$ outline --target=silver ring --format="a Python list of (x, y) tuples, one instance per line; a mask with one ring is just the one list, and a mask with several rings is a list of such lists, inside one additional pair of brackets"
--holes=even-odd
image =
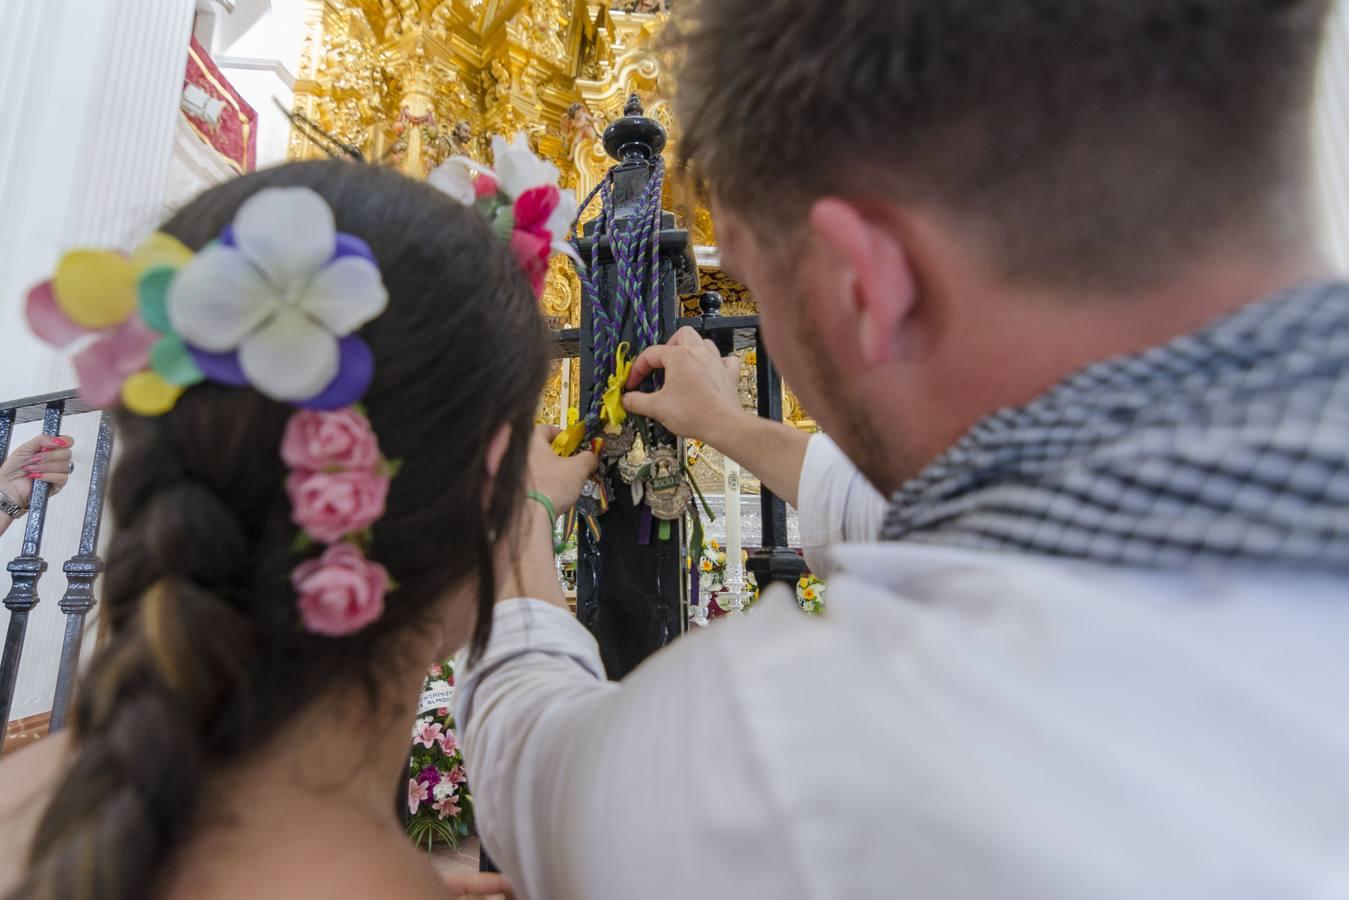
[(75, 465), (73, 461), (70, 461), (68, 469), (68, 475), (73, 473), (75, 470)]

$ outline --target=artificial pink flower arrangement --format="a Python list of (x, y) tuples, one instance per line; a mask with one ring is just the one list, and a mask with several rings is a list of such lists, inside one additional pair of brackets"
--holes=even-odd
[(308, 631), (331, 637), (342, 637), (359, 631), (380, 618), (391, 583), (386, 568), (366, 558), (364, 550), (370, 539), (370, 529), (384, 515), (389, 485), (397, 467), (385, 460), (379, 449), (378, 440), (364, 412), (355, 406), (330, 411), (300, 410), (292, 415), (282, 441), (281, 456), (292, 471), (287, 481), (294, 523), (301, 528), (301, 549), (312, 543), (328, 545), (321, 556), (298, 565), (292, 575), (300, 615)]

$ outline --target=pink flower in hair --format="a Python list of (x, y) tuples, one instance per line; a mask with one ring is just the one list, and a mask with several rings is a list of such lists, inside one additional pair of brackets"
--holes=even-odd
[(475, 194), (475, 199), (482, 199), (486, 197), (493, 197), (499, 192), (499, 186), (498, 181), (492, 173), (486, 171), (482, 171), (477, 173), (473, 180), (473, 186)]
[(408, 806), (410, 814), (415, 815), (420, 807), (421, 802), (426, 801), (430, 799), (431, 788), (426, 784), (415, 779), (410, 779), (408, 786)]
[(518, 263), (529, 278), (535, 295), (541, 295), (544, 288), (551, 253), (551, 249), (546, 236), (542, 237), (523, 230), (516, 230), (511, 235), (510, 246)]
[(384, 608), (384, 599), (389, 583), (388, 573), (383, 566), (365, 559), (360, 550), (350, 544), (342, 543), (329, 546), (320, 558), (302, 563), (292, 573), (292, 582), (299, 596), (298, 605), (304, 624), (309, 631), (331, 637), (339, 637), (355, 633), (379, 618)]
[(418, 744), (428, 749), (438, 742), (443, 740), (442, 732), (444, 727), (439, 723), (432, 722), (424, 726), (421, 731), (415, 738), (413, 743)]
[(374, 470), (381, 459), (377, 438), (367, 418), (355, 409), (348, 407), (331, 411), (302, 410), (291, 416), (282, 443), (282, 456), (289, 468), (321, 472), (337, 470)]
[(292, 473), (287, 482), (294, 522), (316, 541), (323, 543), (336, 543), (346, 536), (364, 531), (384, 515), (390, 478), (385, 474), (374, 471), (314, 472), (301, 470)]

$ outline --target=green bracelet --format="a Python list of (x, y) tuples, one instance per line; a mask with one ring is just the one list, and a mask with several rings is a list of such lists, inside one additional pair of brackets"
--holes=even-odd
[[(538, 491), (530, 489), (527, 493), (528, 498), (538, 502), (545, 508), (549, 517), (550, 529), (554, 528), (558, 517), (555, 507), (550, 498)], [(555, 554), (561, 554), (566, 548), (566, 541), (555, 540), (553, 547)]]

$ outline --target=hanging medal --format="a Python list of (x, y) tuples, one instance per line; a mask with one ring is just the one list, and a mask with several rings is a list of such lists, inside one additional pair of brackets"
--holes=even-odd
[(648, 464), (649, 469), (644, 499), (655, 517), (664, 521), (673, 521), (681, 518), (687, 513), (693, 498), (693, 493), (675, 447), (661, 444), (651, 451)]

